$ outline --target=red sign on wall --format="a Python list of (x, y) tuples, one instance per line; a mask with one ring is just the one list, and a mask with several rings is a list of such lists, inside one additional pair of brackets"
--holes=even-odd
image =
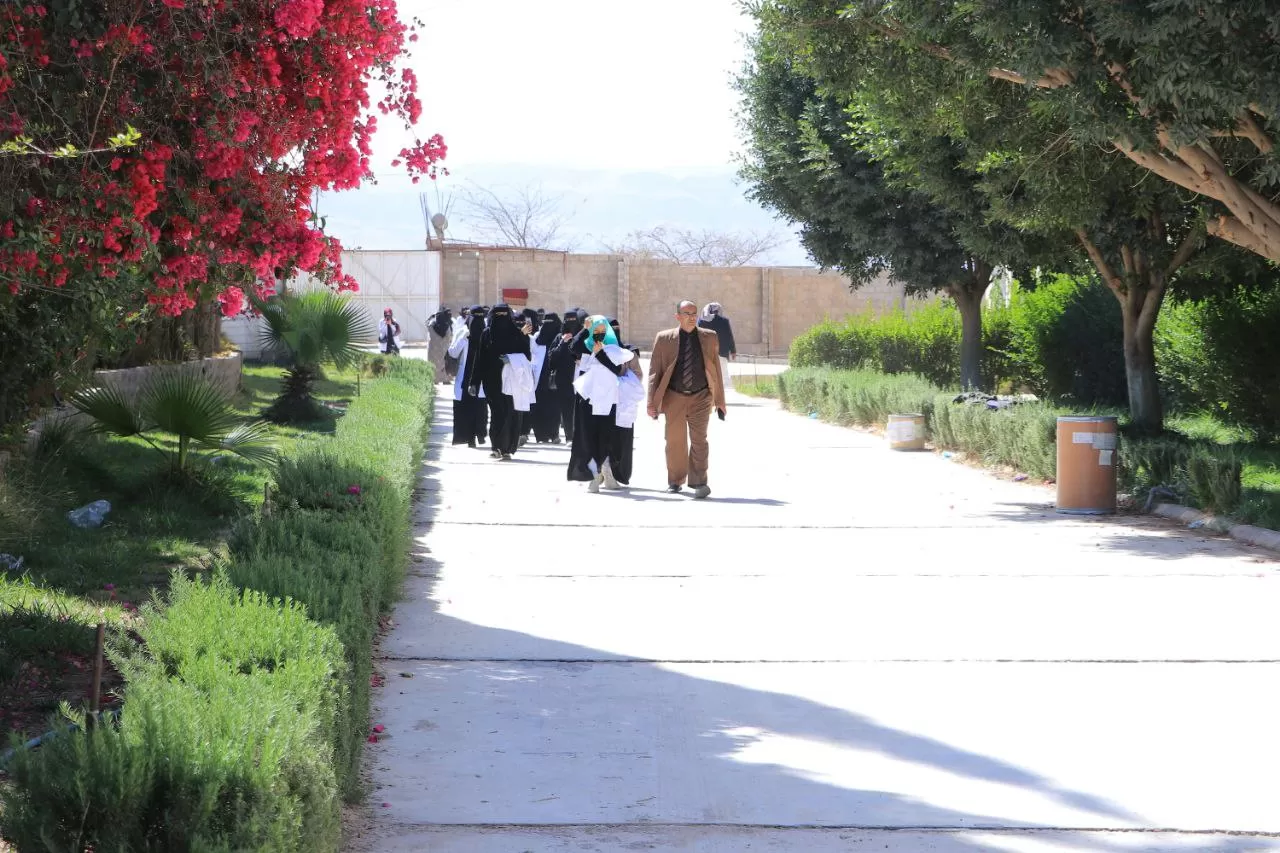
[(508, 302), (515, 301), (527, 301), (528, 297), (528, 290), (521, 288), (503, 288), (502, 293), (503, 300)]

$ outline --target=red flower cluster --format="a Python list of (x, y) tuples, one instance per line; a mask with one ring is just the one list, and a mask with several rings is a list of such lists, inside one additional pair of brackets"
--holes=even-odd
[[(316, 190), (354, 188), (370, 175), (370, 150), (378, 114), (395, 116), (410, 127), (421, 117), (416, 76), (402, 65), (411, 29), (398, 19), (395, 0), (200, 0), (140, 0), (99, 5), (91, 15), (51, 17), (43, 5), (0, 4), (0, 141), (24, 135), (46, 153), (70, 143), (82, 153), (72, 157), (25, 155), (9, 158), (6, 192), (0, 195), (0, 282), (15, 292), (26, 286), (92, 286), (94, 280), (129, 276), (164, 313), (177, 314), (214, 297), (228, 315), (242, 310), (249, 287), (266, 294), (274, 285), (276, 272), (308, 272), (340, 289), (355, 289), (355, 281), (341, 271), (339, 243), (321, 231), (309, 203)], [(434, 177), (448, 150), (437, 134), (402, 151), (399, 158), (414, 179)], [(114, 149), (109, 141), (130, 126), (142, 134), (139, 145)], [(50, 91), (67, 93), (55, 101), (65, 106), (55, 122), (46, 114)], [(376, 106), (370, 101), (373, 88), (386, 94)]]

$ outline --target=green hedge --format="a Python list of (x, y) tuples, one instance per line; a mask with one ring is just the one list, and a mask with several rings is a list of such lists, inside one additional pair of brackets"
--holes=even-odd
[[(827, 368), (793, 368), (778, 377), (779, 397), (788, 410), (817, 415), (834, 423), (884, 427), (890, 414), (924, 412), (928, 430), (935, 448), (964, 451), (991, 465), (1007, 465), (1036, 478), (1053, 479), (1056, 475), (1056, 423), (1060, 415), (1091, 413), (1039, 403), (1022, 404), (999, 410), (953, 403), (957, 392), (948, 392), (919, 377)], [(1122, 432), (1119, 443), (1119, 472), (1122, 486), (1141, 492), (1160, 486), (1188, 503), (1219, 512), (1233, 511), (1241, 502), (1242, 459), (1234, 448), (1175, 435), (1158, 438), (1131, 438)]]
[(230, 558), (208, 585), (175, 576), (168, 599), (145, 609), (140, 645), (117, 648), (112, 655), (127, 680), (126, 698), (119, 725), (61, 736), (36, 751), (18, 751), (10, 766), (13, 784), (3, 791), (5, 832), (19, 849), (93, 849), (99, 853), (134, 851), (336, 851), (339, 842), (341, 798), (359, 795), (358, 762), (368, 731), (372, 645), (380, 612), (392, 603), (404, 574), (410, 538), (410, 504), (431, 417), (432, 369), (421, 362), (393, 360), (386, 377), (365, 385), (330, 439), (315, 442), (282, 463), (270, 510), (234, 532)]
[(868, 370), (840, 370), (828, 368), (793, 368), (778, 376), (779, 397), (785, 407), (793, 411), (815, 414), (826, 420), (841, 424), (869, 426), (885, 424), (889, 413), (920, 413), (929, 414), (941, 389), (927, 380), (913, 375), (890, 375)]
[[(961, 326), (959, 315), (951, 301), (945, 300), (916, 308), (909, 313), (897, 311), (880, 316), (869, 314), (853, 315), (842, 323), (827, 321), (810, 329), (794, 340), (789, 355), (791, 365), (797, 367), (823, 366), (846, 369), (860, 369), (890, 374), (916, 374), (938, 385), (947, 386), (958, 385)], [(1008, 311), (1002, 307), (983, 311), (984, 332), (983, 381), (985, 387), (995, 388), (1007, 380), (1010, 371), (1004, 352), (1008, 342)]]
[(1213, 294), (1198, 301), (1170, 302), (1163, 307), (1156, 333), (1157, 366), (1163, 390), (1173, 409), (1190, 412), (1206, 412), (1233, 425), (1244, 427), (1264, 439), (1280, 438), (1280, 383), (1277, 379), (1280, 351), (1280, 286), (1267, 289), (1241, 288)]

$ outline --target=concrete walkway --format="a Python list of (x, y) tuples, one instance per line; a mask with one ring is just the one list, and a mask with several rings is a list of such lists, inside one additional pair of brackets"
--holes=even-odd
[(379, 663), (387, 682), (376, 694), (374, 720), (387, 730), (369, 749), (370, 807), (351, 833), (350, 850), (497, 853), (568, 851), (691, 851), (1280, 850), (1280, 566), (1263, 553), (1147, 519), (1091, 520), (1055, 515), (1051, 489), (1001, 480), (929, 454), (893, 454), (875, 437), (782, 412), (773, 404), (732, 395), (728, 422), (712, 422), (711, 500), (666, 495), (659, 424), (638, 424), (636, 476), (629, 492), (595, 495), (565, 481), (566, 448), (529, 449), (510, 464), (492, 463), (485, 452), (449, 447), (449, 398), (442, 395), (419, 511), (418, 557)]

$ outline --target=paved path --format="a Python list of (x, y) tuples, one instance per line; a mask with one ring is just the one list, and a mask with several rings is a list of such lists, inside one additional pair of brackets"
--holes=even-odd
[(564, 480), (565, 448), (532, 449), (510, 464), (492, 463), (483, 452), (451, 447), (445, 396), (424, 475), (417, 562), (381, 653), (386, 682), (374, 700), (387, 737), (369, 748), (372, 803), (352, 850), (488, 853), (651, 850), (678, 851), (1280, 850), (1280, 629), (1280, 566), (1260, 552), (1144, 518), (1121, 522), (1054, 515), (1051, 490), (1001, 480), (929, 454), (893, 454), (872, 436), (819, 423), (734, 395), (727, 424), (712, 421), (712, 499), (701, 503), (664, 493), (660, 427), (646, 420), (638, 428), (635, 488), (593, 496)]

